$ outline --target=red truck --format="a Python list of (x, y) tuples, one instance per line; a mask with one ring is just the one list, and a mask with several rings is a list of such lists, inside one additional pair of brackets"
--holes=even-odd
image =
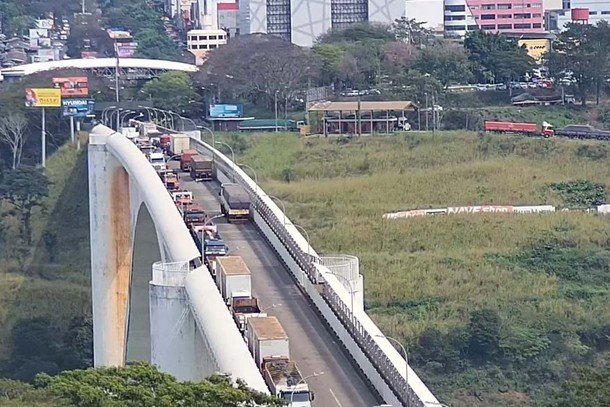
[(496, 121), (484, 121), (484, 130), (488, 132), (515, 133), (519, 133), (529, 135), (539, 135), (546, 138), (554, 136), (553, 126), (544, 121), (540, 127), (535, 123), (500, 122)]
[(180, 167), (182, 171), (190, 172), (190, 167), (191, 157), (196, 156), (199, 154), (196, 150), (192, 149), (186, 149), (188, 150), (183, 150), (180, 159)]

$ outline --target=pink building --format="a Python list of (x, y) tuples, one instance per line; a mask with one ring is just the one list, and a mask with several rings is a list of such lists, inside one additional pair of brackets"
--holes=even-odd
[(479, 29), (496, 33), (535, 33), (544, 31), (544, 17), (543, 0), (445, 0), (445, 30), (463, 36), (466, 32)]

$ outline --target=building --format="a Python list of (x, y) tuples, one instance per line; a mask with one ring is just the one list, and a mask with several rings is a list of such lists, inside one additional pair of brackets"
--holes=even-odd
[(603, 20), (610, 21), (610, 1), (606, 0), (563, 0), (556, 9), (547, 8), (546, 19), (546, 26), (549, 31), (561, 31), (565, 29), (567, 24), (572, 22), (596, 25), (598, 22)]
[(405, 15), (405, 0), (246, 0), (240, 1), (239, 8), (238, 22), (241, 33), (265, 33), (279, 36), (300, 46), (312, 46), (316, 38), (332, 29), (340, 29), (354, 23), (363, 22), (379, 22), (388, 24)]
[(445, 2), (442, 0), (406, 0), (406, 10), (405, 15), (407, 19), (414, 19), (419, 22), (425, 22), (424, 27), (434, 32), (444, 32), (444, 6)]
[(544, 31), (544, 17), (543, 0), (445, 0), (444, 12), (445, 30), (448, 34), (453, 34), (457, 36), (463, 36), (469, 31), (481, 29), (488, 32), (499, 33), (535, 33)]
[(227, 34), (225, 31), (218, 29), (205, 29), (201, 30), (192, 30), (187, 32), (187, 50), (196, 56), (196, 65), (202, 65), (205, 59), (206, 54), (211, 50), (215, 49), (222, 45), (226, 44), (227, 40)]

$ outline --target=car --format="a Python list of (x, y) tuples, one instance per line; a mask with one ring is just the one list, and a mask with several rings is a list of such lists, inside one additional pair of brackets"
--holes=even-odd
[(538, 87), (537, 83), (533, 82), (529, 82), (528, 85), (528, 87), (534, 89), (532, 88), (536, 88)]
[(503, 83), (499, 84), (496, 85), (496, 90), (503, 90), (501, 91), (507, 90), (507, 85)]

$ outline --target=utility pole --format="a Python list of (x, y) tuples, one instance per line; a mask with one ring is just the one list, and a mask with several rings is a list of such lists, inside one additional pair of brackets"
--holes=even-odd
[(82, 14), (85, 14), (86, 12), (85, 6), (86, 0), (82, 0)]

